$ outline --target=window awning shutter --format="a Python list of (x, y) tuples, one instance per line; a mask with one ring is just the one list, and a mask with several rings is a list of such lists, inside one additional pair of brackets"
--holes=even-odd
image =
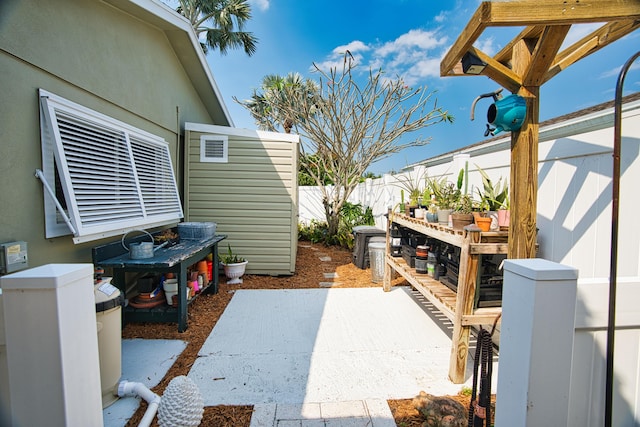
[(76, 231), (74, 240), (78, 242), (114, 235), (131, 228), (147, 228), (179, 221), (183, 216), (168, 145), (163, 139), (62, 99), (54, 95), (41, 91), (41, 104), (46, 122), (42, 126), (50, 126), (49, 132), (41, 133), (52, 137), (52, 146), (70, 217)]

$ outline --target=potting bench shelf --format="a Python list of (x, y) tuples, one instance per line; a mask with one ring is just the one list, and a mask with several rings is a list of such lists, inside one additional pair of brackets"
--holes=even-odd
[(120, 241), (93, 248), (93, 264), (106, 268), (113, 268), (113, 275), (112, 284), (118, 287), (124, 296), (126, 292), (125, 273), (135, 272), (148, 273), (174, 273), (178, 280), (178, 292), (177, 296), (178, 304), (176, 308), (163, 305), (152, 308), (141, 308), (125, 307), (123, 321), (142, 322), (176, 322), (178, 326), (178, 332), (184, 332), (187, 328), (187, 307), (191, 300), (187, 300), (187, 268), (211, 254), (213, 262), (213, 274), (208, 286), (202, 292), (218, 293), (218, 243), (227, 237), (226, 235), (216, 235), (202, 240), (182, 240), (176, 245), (157, 249), (152, 258), (140, 259), (131, 259), (128, 252), (123, 248)]
[[(507, 254), (508, 248), (508, 231), (482, 232), (478, 230), (456, 230), (443, 225), (409, 217), (403, 214), (390, 213), (387, 234), (387, 249), (385, 259), (385, 273), (383, 287), (385, 291), (390, 290), (392, 270), (403, 277), (454, 324), (449, 376), (454, 383), (463, 383), (469, 348), (470, 327), (476, 325), (491, 325), (501, 313), (501, 307), (477, 307), (476, 301), (479, 296), (479, 270), (482, 255)], [(410, 267), (404, 259), (391, 256), (390, 246), (391, 238), (389, 234), (392, 223), (453, 246), (460, 248), (460, 255), (457, 286), (453, 289), (428, 274), (417, 273), (415, 269)]]

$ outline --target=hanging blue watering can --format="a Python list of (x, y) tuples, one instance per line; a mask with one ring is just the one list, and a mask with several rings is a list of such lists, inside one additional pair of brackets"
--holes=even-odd
[(526, 115), (526, 102), (524, 98), (518, 95), (510, 95), (504, 98), (501, 97), (502, 88), (494, 92), (478, 96), (473, 102), (471, 112), (471, 120), (474, 120), (474, 113), (475, 105), (480, 98), (493, 97), (494, 102), (489, 108), (487, 112), (487, 129), (484, 136), (495, 135), (503, 131), (516, 131), (520, 129)]

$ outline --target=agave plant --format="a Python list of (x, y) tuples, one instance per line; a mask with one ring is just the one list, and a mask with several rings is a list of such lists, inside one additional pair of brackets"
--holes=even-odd
[(481, 201), (481, 205), (486, 207), (490, 211), (496, 211), (508, 205), (509, 193), (508, 186), (506, 180), (503, 182), (501, 176), (494, 186), (494, 184), (485, 171), (476, 165), (478, 170), (482, 177), (483, 186), (483, 190), (477, 189), (477, 191)]
[(231, 264), (235, 264), (242, 263), (246, 261), (246, 259), (234, 253), (231, 248), (229, 244), (228, 246), (228, 250), (226, 254), (221, 256), (221, 260), (223, 264), (227, 265)]

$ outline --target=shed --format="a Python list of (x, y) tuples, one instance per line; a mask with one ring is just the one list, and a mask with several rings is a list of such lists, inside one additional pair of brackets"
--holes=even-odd
[[(185, 166), (184, 212), (187, 221), (209, 221), (217, 223), (217, 232), (228, 235), (227, 242), (234, 252), (248, 259), (247, 274), (290, 275), (294, 273), (297, 245), (297, 224), (298, 202), (297, 178), (299, 135), (294, 135), (185, 122), (185, 139), (186, 143)], [(227, 248), (223, 245), (220, 250), (223, 255)]]

